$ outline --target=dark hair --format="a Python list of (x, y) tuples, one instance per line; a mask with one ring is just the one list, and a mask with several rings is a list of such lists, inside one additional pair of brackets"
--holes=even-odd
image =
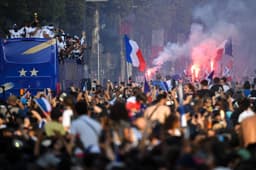
[(213, 80), (214, 84), (219, 84), (220, 82), (220, 78), (219, 77), (215, 77)]
[(165, 92), (161, 94), (158, 94), (156, 100), (158, 102), (163, 99), (167, 98), (167, 94)]
[(249, 108), (250, 106), (250, 100), (248, 98), (244, 97), (239, 103), (239, 107), (241, 108), (241, 111), (243, 111)]
[(125, 103), (120, 101), (117, 101), (110, 109), (110, 114), (109, 116), (111, 120), (115, 121), (119, 122), (117, 121), (123, 120), (128, 121), (129, 119), (128, 113), (125, 107)]
[(226, 83), (227, 82), (227, 78), (226, 77), (222, 77), (221, 80), (222, 80)]
[(213, 110), (212, 113), (213, 118), (217, 118), (215, 117), (220, 116), (220, 110)]
[(59, 118), (60, 116), (61, 118), (64, 109), (63, 105), (59, 105), (61, 104), (58, 105), (52, 109), (51, 114), (51, 119), (54, 120), (58, 120)]
[(138, 93), (136, 96), (136, 100), (139, 101), (143, 101), (145, 103), (147, 100), (147, 98), (145, 94), (143, 93)]
[(231, 89), (227, 90), (225, 94), (226, 94), (226, 97), (230, 96), (233, 97), (234, 93), (234, 89), (230, 88)]
[[(195, 88), (192, 83), (188, 83), (186, 84), (190, 90), (194, 93), (195, 92)], [(207, 81), (207, 83), (208, 83), (208, 82)]]
[(249, 81), (245, 81), (243, 87), (245, 89), (250, 89), (251, 87), (250, 82)]
[(203, 80), (199, 83), (203, 86), (208, 86), (208, 81), (204, 79), (205, 80)]
[(73, 107), (74, 105), (74, 97), (70, 95), (66, 97), (65, 97), (63, 102), (64, 104), (64, 105)]
[(76, 112), (78, 115), (87, 114), (88, 112), (88, 107), (86, 102), (84, 101), (80, 101), (76, 103), (75, 106)]
[(165, 121), (164, 127), (167, 131), (169, 129), (174, 128), (176, 122), (180, 120), (179, 119), (178, 116), (177, 116), (173, 114), (171, 114), (171, 115), (167, 117)]
[(141, 93), (141, 89), (139, 87), (135, 87), (132, 89), (133, 95), (137, 96), (136, 95), (140, 93)]

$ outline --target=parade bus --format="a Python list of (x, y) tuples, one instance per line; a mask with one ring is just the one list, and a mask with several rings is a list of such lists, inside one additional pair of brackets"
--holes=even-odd
[(56, 39), (30, 38), (18, 38), (16, 39), (2, 39), (0, 42), (0, 95), (7, 96), (11, 94), (20, 95), (21, 91), (28, 88), (30, 92), (35, 93), (38, 91), (41, 91), (47, 88), (51, 88), (52, 90), (56, 90), (57, 85), (59, 81), (58, 72), (58, 61)]

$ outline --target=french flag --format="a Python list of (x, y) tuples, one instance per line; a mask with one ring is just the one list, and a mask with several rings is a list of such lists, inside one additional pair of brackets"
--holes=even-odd
[(34, 101), (39, 107), (45, 116), (51, 115), (50, 114), (52, 109), (51, 105), (47, 99), (43, 97), (39, 98), (35, 98)]
[(141, 72), (144, 72), (146, 67), (146, 63), (143, 56), (141, 51), (136, 41), (129, 39), (127, 35), (124, 36), (124, 37), (126, 52), (126, 58), (127, 62), (132, 64), (134, 67), (138, 67)]
[(223, 54), (231, 56), (233, 56), (232, 51), (232, 39), (230, 38), (228, 39), (223, 41), (217, 49), (216, 55), (215, 57), (215, 61), (220, 61), (222, 58)]

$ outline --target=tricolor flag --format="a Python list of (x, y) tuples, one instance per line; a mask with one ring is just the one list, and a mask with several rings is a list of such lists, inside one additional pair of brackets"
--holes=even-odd
[(45, 116), (46, 116), (50, 115), (52, 108), (49, 102), (46, 98), (42, 97), (40, 98), (35, 98), (34, 101), (39, 107)]
[(216, 55), (215, 58), (215, 62), (221, 60), (223, 55), (225, 54), (226, 55), (233, 56), (232, 51), (232, 42), (231, 38), (228, 39), (223, 41), (217, 49)]
[(130, 40), (126, 34), (124, 37), (126, 52), (126, 58), (127, 62), (132, 64), (134, 67), (138, 67), (141, 72), (144, 72), (146, 67), (146, 63), (142, 54), (141, 50), (139, 48), (138, 44), (134, 40)]

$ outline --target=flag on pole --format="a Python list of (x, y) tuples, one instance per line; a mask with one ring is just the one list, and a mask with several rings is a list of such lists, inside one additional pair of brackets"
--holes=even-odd
[(231, 75), (230, 68), (229, 68), (226, 66), (225, 66), (223, 71), (222, 76), (227, 77), (229, 77)]
[(221, 60), (224, 53), (225, 47), (225, 43), (226, 45), (227, 40), (224, 40), (217, 48), (215, 59), (215, 63), (216, 62)]
[(146, 63), (143, 56), (141, 51), (136, 41), (129, 39), (127, 35), (124, 36), (124, 37), (126, 52), (126, 60), (127, 62), (132, 64), (134, 67), (138, 67), (141, 72), (144, 72), (146, 67)]
[(211, 71), (207, 77), (206, 76), (206, 80), (208, 81), (208, 85), (209, 84), (212, 82), (214, 74), (214, 70), (212, 71)]
[(49, 102), (46, 98), (42, 97), (40, 98), (36, 98), (32, 100), (39, 106), (39, 107), (43, 113), (43, 114), (47, 116), (48, 115), (50, 115), (52, 108)]
[(144, 77), (144, 92), (146, 95), (149, 91), (150, 93), (150, 87), (146, 79), (146, 77)]
[(217, 49), (215, 58), (215, 62), (221, 60), (223, 55), (225, 54), (226, 55), (233, 56), (232, 51), (232, 39), (230, 38), (228, 39), (223, 41)]
[(225, 46), (225, 54), (231, 56), (233, 56), (232, 49), (232, 39), (230, 38), (226, 41)]

